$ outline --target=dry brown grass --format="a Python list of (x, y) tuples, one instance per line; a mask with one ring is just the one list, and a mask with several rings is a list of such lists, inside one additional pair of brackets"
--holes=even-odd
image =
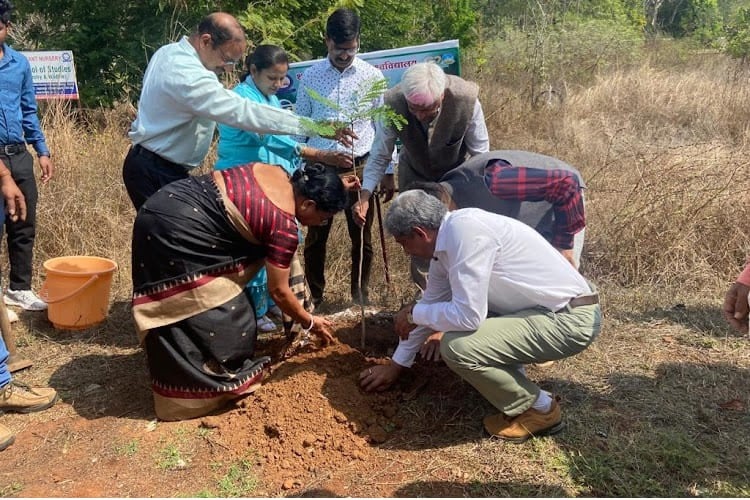
[[(121, 171), (123, 159), (129, 145), (122, 125), (121, 112), (117, 110), (104, 113), (104, 127), (92, 130), (87, 123), (72, 119), (70, 109), (62, 104), (47, 107), (44, 124), (56, 169), (53, 179), (46, 185), (40, 187), (40, 200), (38, 212), (38, 234), (35, 250), (36, 261), (40, 263), (49, 258), (67, 255), (94, 255), (114, 259), (119, 265), (119, 279), (115, 280), (115, 297), (124, 298), (130, 293), (130, 234), (135, 213), (122, 184)], [(38, 265), (35, 270), (41, 274), (42, 268)]]
[(750, 97), (745, 81), (747, 70), (718, 55), (696, 57), (691, 64), (663, 69), (646, 62), (637, 68), (600, 75), (595, 85), (570, 94), (562, 108), (532, 110), (520, 99), (513, 99), (513, 91), (483, 81), (483, 99), (494, 149), (515, 148), (535, 150), (565, 159), (580, 169), (587, 183), (587, 240), (584, 270), (595, 279), (632, 286), (641, 284), (712, 290), (733, 275), (748, 250), (747, 225), (740, 222), (748, 219), (748, 163), (746, 159), (749, 135)]
[[(445, 389), (445, 399), (405, 402), (400, 417), (425, 420), (425, 431), (384, 447), (413, 452), (399, 455), (414, 471), (413, 482), (399, 490), (402, 496), (429, 496), (433, 469), (452, 469), (465, 494), (473, 496), (694, 496), (750, 495), (748, 392), (750, 368), (746, 339), (732, 335), (719, 314), (721, 295), (749, 253), (748, 152), (750, 105), (745, 70), (715, 53), (671, 61), (663, 48), (658, 57), (639, 66), (599, 75), (591, 87), (570, 87), (563, 107), (531, 109), (521, 90), (503, 86), (500, 75), (481, 74), (482, 99), (494, 149), (528, 149), (559, 157), (580, 168), (587, 183), (588, 224), (583, 272), (599, 284), (604, 299), (605, 325), (602, 336), (588, 351), (545, 370), (529, 370), (534, 380), (564, 396), (568, 431), (560, 438), (516, 447), (479, 439), (481, 417), (488, 409), (485, 402), (469, 388)], [(93, 133), (60, 109), (46, 114), (44, 124), (58, 169), (56, 177), (41, 192), (36, 278), (40, 281), (45, 258), (74, 254), (92, 254), (112, 258), (121, 265), (113, 294), (117, 304), (107, 325), (87, 333), (52, 333), (39, 317), (23, 317), (20, 338), (31, 349), (44, 353), (30, 379), (46, 382), (59, 365), (92, 350), (114, 357), (138, 351), (130, 341), (103, 348), (104, 340), (134, 335), (127, 305), (130, 288), (130, 230), (134, 214), (119, 177), (128, 143), (123, 125), (130, 110), (107, 111), (97, 120), (105, 126)], [(386, 286), (378, 241), (370, 297), (391, 310), (413, 297), (404, 252), (387, 239), (392, 285)], [(329, 247), (327, 301), (346, 302), (349, 294), (349, 242), (342, 216), (337, 216)], [(722, 410), (720, 405), (735, 398), (745, 405), (739, 410)], [(449, 433), (478, 436), (450, 444)], [(387, 480), (388, 471), (376, 472), (376, 480)], [(434, 428), (444, 429), (445, 435), (434, 435)], [(453, 402), (457, 392), (467, 399)]]

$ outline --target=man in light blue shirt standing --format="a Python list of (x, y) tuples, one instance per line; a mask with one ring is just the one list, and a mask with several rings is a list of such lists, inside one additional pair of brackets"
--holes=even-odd
[[(13, 178), (26, 199), (27, 213), (25, 220), (5, 220), (9, 260), (9, 285), (4, 297), (6, 304), (17, 306), (30, 311), (44, 311), (48, 306), (31, 289), (32, 267), (36, 225), (36, 211), (38, 192), (34, 171), (34, 161), (27, 149), (27, 143), (32, 145), (37, 153), (42, 173), (41, 180), (44, 184), (52, 177), (54, 168), (38, 117), (30, 64), (26, 58), (5, 43), (13, 9), (11, 2), (2, 0), (0, 4), (0, 159), (10, 170)], [(18, 316), (9, 314), (13, 320)]]
[(188, 171), (198, 166), (208, 153), (217, 121), (234, 127), (261, 133), (296, 135), (312, 134), (304, 126), (299, 117), (288, 111), (252, 102), (225, 88), (217, 76), (231, 70), (244, 55), (247, 45), (245, 34), (239, 22), (229, 14), (218, 12), (206, 16), (191, 35), (157, 50), (151, 59), (145, 73), (137, 117), (132, 124), (129, 136), (133, 144), (124, 162), (123, 177), (127, 191), (137, 210), (149, 196), (168, 183), (188, 176)]
[[(357, 95), (361, 95), (372, 86), (373, 82), (385, 79), (380, 70), (356, 56), (360, 47), (360, 18), (353, 10), (340, 8), (330, 15), (327, 21), (325, 40), (328, 52), (327, 57), (306, 70), (302, 76), (295, 109), (297, 115), (309, 117), (317, 121), (342, 120), (357, 104)], [(354, 222), (351, 212), (348, 208), (345, 212), (349, 235), (352, 242), (351, 290), (352, 298), (357, 304), (361, 300), (368, 303), (368, 285), (372, 260), (371, 228), (373, 220), (373, 210), (367, 212), (364, 224), (364, 235), (361, 239), (360, 227)], [(325, 285), (326, 246), (331, 226), (330, 220), (326, 225), (308, 228), (304, 252), (306, 276), (314, 302), (317, 306), (322, 302)], [(355, 167), (360, 173), (369, 154), (375, 135), (375, 122), (371, 119), (359, 119), (353, 123), (353, 131), (358, 138), (353, 145)], [(307, 145), (322, 150), (338, 149), (349, 153), (350, 149), (324, 138), (310, 138)], [(335, 109), (310, 97), (308, 88), (338, 105), (340, 109)], [(360, 249), (363, 245), (361, 291), (359, 285)], [(350, 206), (357, 201), (357, 192), (350, 193)], [(382, 106), (381, 97), (372, 101), (372, 107)], [(329, 166), (342, 174), (348, 172), (333, 166)]]

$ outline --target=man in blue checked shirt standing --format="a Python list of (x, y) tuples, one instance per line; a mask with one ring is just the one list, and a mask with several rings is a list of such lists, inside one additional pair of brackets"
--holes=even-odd
[(17, 306), (30, 311), (44, 311), (48, 306), (31, 289), (32, 266), (36, 224), (36, 212), (38, 193), (33, 167), (34, 161), (27, 149), (27, 144), (33, 145), (42, 171), (41, 180), (44, 184), (52, 178), (54, 167), (38, 117), (30, 64), (26, 58), (6, 43), (13, 7), (9, 0), (0, 0), (0, 158), (10, 170), (13, 178), (25, 196), (27, 207), (26, 220), (6, 221), (9, 261), (10, 261), (9, 284), (4, 296), (6, 304)]

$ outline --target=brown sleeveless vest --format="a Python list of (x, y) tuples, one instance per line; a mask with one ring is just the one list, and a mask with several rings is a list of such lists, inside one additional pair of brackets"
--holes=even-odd
[(464, 138), (472, 117), (478, 95), (478, 85), (455, 76), (447, 75), (446, 87), (440, 113), (435, 121), (431, 139), (429, 143), (427, 133), (421, 123), (408, 110), (407, 103), (399, 84), (385, 93), (384, 99), (396, 112), (406, 117), (408, 122), (398, 134), (403, 146), (399, 156), (399, 186), (403, 188), (413, 181), (438, 181), (443, 174), (461, 164), (467, 158), (467, 149), (464, 143)]

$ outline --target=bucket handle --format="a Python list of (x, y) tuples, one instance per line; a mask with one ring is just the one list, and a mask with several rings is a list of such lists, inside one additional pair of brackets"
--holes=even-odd
[(80, 287), (74, 291), (60, 298), (50, 299), (48, 297), (48, 289), (46, 279), (41, 288), (40, 293), (44, 300), (47, 304), (53, 304), (61, 302), (69, 299), (90, 286), (99, 278), (99, 274), (94, 274)]

